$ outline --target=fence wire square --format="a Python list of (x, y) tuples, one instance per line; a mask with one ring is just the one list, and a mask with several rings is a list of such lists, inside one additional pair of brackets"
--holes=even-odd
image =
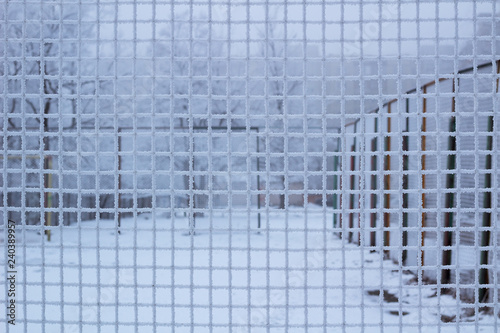
[(0, 332), (495, 332), (499, 329), (500, 232), (499, 131), (500, 16), (496, 1), (299, 1), (271, 0), (243, 1), (11, 0), (0, 3), (0, 166), (3, 171), (0, 181), (0, 290)]

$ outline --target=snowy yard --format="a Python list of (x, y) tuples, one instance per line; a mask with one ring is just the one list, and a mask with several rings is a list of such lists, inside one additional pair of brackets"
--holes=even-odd
[(500, 327), (500, 171), (500, 7), (495, 0), (449, 1), (291, 1), (83, 0), (6, 1), (0, 5), (0, 168), (0, 265), (0, 333), (153, 332), (400, 332), (498, 332)]
[[(122, 234), (116, 235), (112, 220), (84, 221), (80, 225), (54, 229), (51, 242), (42, 242), (42, 237), (35, 232), (18, 230), (18, 325), (9, 332), (24, 332), (24, 320), (28, 320), (27, 332), (98, 332), (136, 332), (170, 332), (174, 326), (176, 332), (207, 332), (210, 326), (214, 332), (265, 332), (268, 325), (271, 332), (303, 332), (306, 327), (312, 332), (360, 332), (401, 332), (418, 332), (457, 332), (476, 332), (475, 320), (480, 324), (478, 332), (492, 332), (495, 318), (481, 313), (467, 317), (461, 303), (447, 295), (436, 296), (437, 289), (431, 285), (418, 285), (413, 275), (374, 252), (344, 242), (324, 227), (330, 224), (331, 212), (309, 208), (306, 215), (303, 210), (289, 210), (288, 214), (273, 212), (263, 215), (264, 226), (260, 234), (255, 231), (255, 213), (233, 212), (230, 225), (228, 213), (214, 213), (212, 218), (197, 218), (197, 235), (191, 236), (187, 233), (188, 220), (183, 217), (172, 219), (159, 217), (154, 220), (146, 214), (122, 220)], [(459, 325), (453, 318), (457, 312), (464, 315)], [(1, 246), (1, 257), (5, 258), (5, 247)], [(6, 272), (2, 271), (1, 279), (3, 284)], [(5, 310), (0, 319), (5, 324)], [(231, 231), (223, 230), (231, 225)]]

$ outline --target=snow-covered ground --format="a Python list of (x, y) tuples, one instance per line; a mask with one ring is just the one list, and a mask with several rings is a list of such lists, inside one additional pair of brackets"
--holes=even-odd
[[(23, 332), (154, 332), (187, 332), (216, 332), (304, 332), (306, 327), (311, 332), (494, 332), (498, 318), (464, 310), (464, 305), (449, 295), (440, 295), (435, 286), (416, 283), (416, 277), (390, 261), (382, 259), (382, 255), (345, 242), (331, 232), (331, 212), (309, 207), (306, 215), (303, 209), (262, 213), (263, 228), (260, 233), (256, 231), (256, 212), (213, 213), (212, 217), (198, 217), (195, 236), (188, 234), (188, 220), (184, 217), (168, 218), (144, 214), (134, 218), (123, 219), (120, 236), (116, 233), (113, 220), (87, 221), (52, 231), (52, 242), (47, 242), (35, 231), (17, 229), (17, 323), (15, 327), (5, 324), (5, 311), (0, 311), (0, 331)], [(6, 270), (2, 270), (0, 277), (4, 291)], [(5, 264), (5, 246), (1, 246), (1, 262)], [(6, 293), (1, 292), (1, 301), (5, 307)], [(458, 314), (463, 316), (458, 323), (453, 318)]]

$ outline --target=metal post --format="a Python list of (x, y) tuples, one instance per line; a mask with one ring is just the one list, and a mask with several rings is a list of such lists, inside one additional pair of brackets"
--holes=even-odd
[[(426, 198), (425, 194), (426, 180), (425, 175), (426, 174), (422, 173), (421, 177), (422, 183), (422, 189), (421, 202), (422, 206), (421, 223), (422, 230), (421, 231), (421, 266), (424, 266), (424, 252), (423, 248), (425, 243), (425, 231), (424, 229), (426, 224), (425, 222), (426, 216), (426, 212), (424, 211), (426, 207)], [(426, 166), (426, 158), (425, 154), (426, 148), (426, 136), (422, 134), (421, 141), (421, 149), (422, 153), (421, 160), (421, 164), (422, 172), (426, 171), (425, 170)], [(423, 87), (423, 96), (424, 94), (423, 100), (422, 111), (423, 115), (422, 122), (422, 132), (425, 133), (426, 131), (426, 119), (425, 115), (426, 111), (426, 100), (425, 96), (427, 87), (425, 84)]]
[(334, 175), (333, 176), (333, 188), (335, 192), (333, 193), (332, 198), (332, 207), (334, 211), (333, 216), (333, 226), (334, 230), (337, 226), (338, 220), (338, 213), (336, 212), (339, 207), (338, 206), (338, 200), (339, 196), (336, 191), (340, 190), (339, 189), (339, 177), (337, 174), (338, 169), (339, 165), (339, 156), (338, 154), (340, 152), (340, 128), (338, 132), (339, 133), (339, 137), (337, 139), (337, 144), (335, 152), (338, 153), (336, 154), (334, 155), (333, 164)]
[[(488, 247), (490, 244), (490, 238), (492, 199), (492, 187), (491, 172), (485, 174), (485, 188), (490, 190), (484, 193), (484, 205), (485, 210), (482, 217), (482, 227), (484, 228), (481, 234), (481, 248)], [(488, 269), (483, 266), (488, 264), (488, 250), (482, 250), (480, 253), (480, 267), (478, 280), (480, 285), (489, 284)], [(478, 292), (479, 301), (483, 303), (487, 302), (489, 293), (487, 288), (480, 288)], [(486, 155), (486, 163), (485, 170), (492, 170), (492, 156), (491, 153)], [(487, 145), (486, 150), (491, 152), (493, 147), (493, 136), (489, 135), (487, 138)], [(488, 132), (493, 132), (494, 124), (494, 120), (493, 116), (488, 116)], [(500, 74), (500, 60), (496, 60), (497, 74)], [(497, 76), (496, 85), (496, 91), (498, 94), (499, 88), (499, 80)]]
[(121, 140), (122, 142), (121, 133), (121, 128), (118, 128), (118, 139), (117, 137), (118, 143), (118, 185), (117, 183), (118, 189), (118, 205), (117, 209), (118, 219), (118, 229), (117, 231), (119, 235), (121, 233), (120, 229), (121, 225), (121, 214), (120, 210), (121, 206)]
[(260, 154), (259, 139), (259, 134), (258, 136), (259, 130), (260, 129), (256, 128), (257, 135), (256, 139), (257, 157), (257, 192), (258, 190), (257, 198), (258, 218), (258, 224), (257, 226), (260, 233), (261, 225), (261, 214), (260, 210), (261, 206), (260, 183), (260, 159), (259, 152)]
[[(351, 243), (352, 241), (353, 234), (352, 229), (354, 226), (354, 212), (353, 214), (354, 206), (354, 202), (355, 196), (354, 192), (355, 188), (355, 177), (354, 173), (355, 169), (355, 158), (354, 154), (356, 146), (356, 136), (354, 136), (353, 144), (351, 147), (351, 167), (350, 184), (350, 188), (351, 192), (349, 198), (349, 210), (350, 208), (349, 217), (349, 223), (348, 242)], [(354, 124), (354, 133), (356, 133), (356, 124)]]
[[(448, 138), (448, 149), (450, 152), (447, 159), (447, 168), (448, 172), (446, 176), (446, 187), (448, 191), (445, 196), (445, 206), (446, 210), (444, 218), (445, 227), (449, 229), (443, 232), (443, 242), (442, 265), (444, 268), (451, 265), (451, 255), (452, 253), (450, 248), (452, 245), (452, 232), (449, 228), (453, 227), (453, 220), (454, 216), (451, 210), (454, 205), (454, 194), (452, 191), (455, 187), (455, 179), (456, 157), (455, 153), (450, 153), (456, 151), (456, 119), (453, 115), (450, 120), (449, 128), (450, 134)], [(448, 269), (443, 269), (441, 277), (441, 283), (446, 284), (450, 282), (451, 276), (451, 271)], [(452, 113), (455, 113), (455, 98), (452, 96)], [(455, 91), (455, 81), (453, 81), (453, 94)]]
[[(44, 196), (45, 208), (51, 209), (52, 205), (52, 192), (48, 192), (48, 189), (52, 188), (52, 173), (48, 170), (52, 170), (52, 156), (46, 156), (44, 159), (44, 168), (45, 172), (44, 179)], [(51, 217), (52, 219), (52, 212), (47, 210), (45, 213), (45, 226), (51, 226), (52, 224)], [(47, 241), (51, 241), (51, 232), (50, 228), (44, 231), (47, 236)]]
[[(196, 194), (193, 192), (193, 196), (188, 198), (188, 206), (191, 207), (193, 212), (190, 214), (189, 221), (189, 231), (188, 235), (193, 235), (196, 222)], [(240, 131), (247, 130), (247, 127), (243, 126), (233, 126), (229, 127), (225, 126), (211, 126), (210, 128), (213, 130), (225, 130)], [(261, 206), (260, 199), (261, 197), (260, 192), (258, 192), (257, 196), (258, 216), (258, 229), (261, 230), (261, 214), (260, 210)], [(260, 157), (257, 154), (257, 185), (258, 191), (260, 191)], [(200, 130), (206, 131), (208, 128), (208, 126), (192, 126), (193, 131)], [(193, 175), (189, 182), (195, 192), (196, 189), (195, 176)], [(195, 162), (194, 157), (190, 161), (190, 167), (194, 172), (195, 166)], [(255, 126), (252, 126), (248, 128), (258, 134), (259, 132), (259, 127)], [(257, 135), (256, 144), (257, 144), (257, 153), (261, 152), (260, 151), (259, 146), (259, 136)], [(183, 127), (169, 127), (165, 129), (187, 129), (189, 128)], [(193, 153), (195, 150), (195, 146), (193, 141)]]
[[(384, 190), (387, 192), (384, 195), (384, 209), (386, 210), (383, 214), (384, 225), (383, 244), (384, 247), (388, 247), (390, 244), (390, 231), (386, 229), (390, 227), (390, 213), (386, 211), (390, 208), (390, 194), (386, 191), (389, 191), (391, 186), (390, 181), (390, 174), (387, 174), (387, 171), (391, 171), (390, 170), (391, 155), (386, 153), (391, 150), (391, 139), (390, 135), (391, 129), (391, 119), (392, 118), (388, 117), (387, 122), (387, 135), (388, 135), (385, 139), (384, 148), (384, 152), (386, 152), (384, 159), (384, 169), (385, 173), (384, 178)], [(387, 106), (387, 113), (390, 114), (391, 112), (391, 102)], [(386, 256), (390, 254), (385, 248), (384, 253)]]
[[(353, 234), (352, 233), (352, 229), (354, 226), (354, 220), (353, 222), (354, 216), (353, 212), (354, 208), (354, 198), (355, 196), (353, 192), (354, 191), (355, 181), (355, 177), (353, 173), (355, 169), (355, 157), (353, 153), (350, 160), (351, 162), (351, 169), (350, 169), (352, 173), (350, 176), (350, 188), (351, 192), (349, 196), (349, 223), (348, 242), (351, 243)], [(351, 145), (351, 152), (355, 153), (355, 145)]]
[[(484, 201), (483, 206), (485, 210), (482, 217), (482, 224), (483, 230), (481, 234), (481, 246), (480, 259), (479, 282), (480, 285), (489, 284), (488, 268), (483, 267), (488, 264), (488, 257), (489, 251), (483, 248), (489, 247), (490, 243), (491, 231), (490, 232), (491, 225), (492, 191), (491, 168), (492, 170), (492, 156), (491, 153), (486, 155), (485, 169), (491, 171), (485, 174), (485, 183), (484, 187), (486, 190), (484, 193)], [(478, 293), (479, 297), (479, 301), (484, 303), (488, 301), (488, 288), (480, 288)], [(486, 150), (490, 152), (492, 151), (493, 143), (493, 135), (487, 136)], [(488, 132), (493, 132), (493, 116), (488, 116)]]
[[(336, 174), (338, 165), (338, 155), (335, 155), (333, 159), (333, 168), (334, 172), (333, 179), (333, 186), (334, 192), (338, 190), (338, 175)], [(338, 194), (335, 192), (333, 194), (332, 202), (333, 200), (332, 205), (334, 210), (333, 217), (333, 228), (336, 228), (337, 224), (337, 215), (336, 211), (338, 207), (337, 206)], [(338, 147), (336, 150), (337, 154), (338, 152)]]
[[(372, 211), (370, 215), (370, 226), (372, 230), (370, 234), (370, 246), (376, 246), (376, 232), (375, 230), (377, 222), (377, 212), (375, 212), (377, 205), (377, 195), (375, 191), (377, 187), (377, 175), (374, 173), (377, 169), (377, 139), (376, 137), (371, 140), (371, 151), (374, 153), (371, 157), (371, 171), (374, 172), (371, 176), (371, 188), (372, 192), (370, 198), (371, 196), (371, 203), (370, 207)], [(379, 119), (375, 118), (375, 124), (374, 133), (378, 133), (378, 120)]]
[(402, 243), (403, 247), (402, 256), (402, 264), (405, 265), (407, 257), (408, 235), (408, 221), (409, 215), (407, 210), (409, 207), (409, 195), (407, 191), (409, 188), (409, 177), (408, 173), (409, 167), (409, 158), (408, 154), (409, 146), (409, 135), (408, 137), (409, 127), (409, 100), (407, 97), (406, 102), (406, 113), (407, 115), (405, 123), (406, 128), (405, 132), (408, 134), (404, 135), (403, 134), (402, 148), (405, 153), (403, 153), (403, 169), (402, 186), (404, 191), (402, 201), (403, 199), (403, 218), (402, 225), (403, 223)]
[(190, 218), (189, 225), (189, 235), (195, 235), (196, 217), (196, 198), (195, 193), (196, 189), (195, 174), (194, 175), (195, 169), (195, 154), (194, 156), (195, 148), (195, 143), (194, 136), (191, 135), (193, 148), (192, 149), (192, 156), (188, 157), (190, 158), (190, 181), (191, 192), (189, 195), (189, 204), (191, 213), (189, 217)]
[[(343, 215), (342, 211), (343, 207), (343, 186), (342, 188), (343, 176), (342, 171), (344, 170), (343, 167), (343, 159), (341, 159), (339, 164), (340, 166), (340, 170), (341, 172), (339, 177), (338, 178), (338, 185), (340, 192), (338, 198), (338, 204), (339, 204), (338, 208), (340, 211), (338, 215), (338, 225), (340, 230), (338, 234), (338, 238), (342, 239), (343, 235), (342, 231), (343, 225)], [(339, 153), (342, 148), (341, 146), (342, 142), (340, 135), (342, 131), (340, 128), (339, 130), (338, 145), (337, 145)]]

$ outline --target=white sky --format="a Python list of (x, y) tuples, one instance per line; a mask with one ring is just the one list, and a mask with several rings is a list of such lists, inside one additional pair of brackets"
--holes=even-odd
[[(453, 45), (457, 36), (462, 43), (473, 36), (473, 18), (483, 14), (498, 12), (494, 2), (461, 1), (456, 4), (448, 1), (425, 2), (403, 1), (399, 2), (387, 1), (376, 2), (372, 1), (349, 1), (322, 2), (308, 1), (306, 7), (302, 2), (290, 1), (285, 5), (280, 1), (271, 1), (268, 9), (270, 18), (283, 23), (286, 14), (288, 37), (295, 40), (303, 40), (320, 45), (324, 36), (335, 41), (326, 43), (327, 55), (339, 56), (342, 44), (346, 55), (357, 56), (361, 50), (360, 37), (363, 41), (362, 52), (366, 56), (387, 55), (416, 55), (419, 38), (422, 45), (436, 43)], [(213, 0), (211, 4), (198, 2), (193, 5), (193, 17), (207, 17), (211, 11), (212, 20), (224, 39), (245, 39), (247, 35), (247, 19), (250, 27), (249, 36), (251, 40), (259, 37), (259, 32), (263, 31), (266, 14), (266, 1), (251, 1), (251, 7), (246, 6), (246, 1), (231, 1), (230, 9), (225, 1)], [(169, 29), (172, 10), (170, 3), (157, 3), (155, 7), (146, 1), (136, 4), (119, 0), (118, 17), (120, 37), (128, 39), (135, 35), (133, 19), (150, 21), (137, 23), (137, 39), (151, 39), (153, 28), (153, 10), (156, 9), (155, 20), (155, 30)], [(173, 12), (176, 20), (182, 19), (181, 13), (189, 13), (191, 7), (183, 2), (177, 1)], [(106, 7), (101, 2), (102, 9), (107, 10), (114, 16), (115, 4)], [(344, 29), (344, 38), (351, 40), (340, 44), (342, 25)], [(106, 31), (100, 36), (105, 37)], [(325, 19), (325, 26), (321, 25)]]

